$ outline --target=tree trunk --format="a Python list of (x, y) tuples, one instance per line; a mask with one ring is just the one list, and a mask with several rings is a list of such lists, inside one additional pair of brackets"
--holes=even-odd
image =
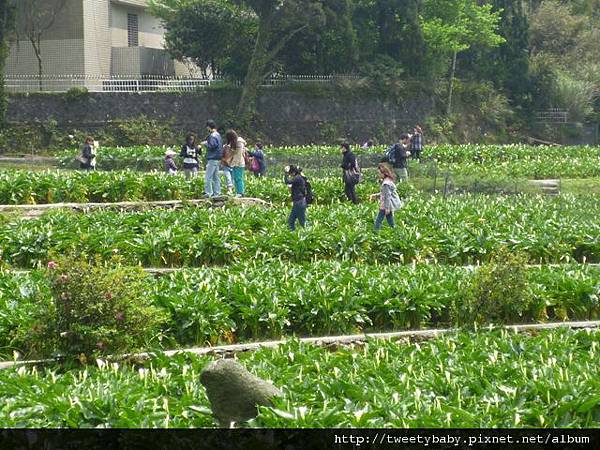
[(259, 15), (258, 32), (254, 50), (252, 56), (244, 82), (241, 98), (238, 107), (237, 114), (242, 122), (251, 119), (255, 111), (256, 101), (259, 87), (265, 77), (265, 71), (268, 60), (268, 49), (272, 27), (272, 18), (268, 15)]
[(452, 104), (453, 88), (454, 80), (456, 68), (457, 57), (457, 53), (455, 50), (453, 54), (452, 64), (449, 82), (448, 98), (447, 105), (447, 109), (446, 113), (448, 117), (451, 113)]
[(38, 64), (38, 79), (39, 91), (43, 91), (43, 84), (42, 80), (43, 74), (43, 68), (41, 54), (41, 39), (38, 35), (37, 40), (33, 38), (30, 39)]

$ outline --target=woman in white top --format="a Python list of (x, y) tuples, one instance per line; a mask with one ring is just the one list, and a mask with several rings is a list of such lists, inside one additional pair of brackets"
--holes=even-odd
[(225, 135), (226, 143), (231, 150), (233, 155), (231, 165), (233, 169), (233, 176), (237, 197), (243, 197), (245, 188), (244, 183), (244, 176), (246, 161), (246, 143), (244, 139), (238, 136), (236, 132), (232, 130), (228, 130)]

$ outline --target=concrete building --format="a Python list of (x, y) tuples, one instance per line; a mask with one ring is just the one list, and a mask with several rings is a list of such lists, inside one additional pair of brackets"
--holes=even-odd
[[(186, 66), (171, 59), (164, 48), (163, 38), (164, 32), (158, 19), (149, 14), (146, 0), (39, 0), (40, 7), (52, 8), (64, 1), (64, 6), (57, 15), (51, 26), (42, 34), (41, 53), (44, 76), (71, 75), (93, 77), (123, 76), (140, 77), (145, 75), (180, 76), (191, 75)], [(32, 45), (21, 31), (18, 41), (12, 44), (5, 71), (6, 76), (25, 75), (37, 76), (38, 72), (38, 62)], [(24, 30), (22, 22), (19, 26)]]

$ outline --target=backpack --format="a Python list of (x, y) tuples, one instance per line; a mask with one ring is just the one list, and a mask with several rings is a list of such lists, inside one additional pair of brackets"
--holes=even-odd
[(397, 144), (393, 144), (386, 152), (385, 154), (385, 158), (391, 163), (394, 164), (396, 161), (396, 152)]
[(251, 171), (255, 173), (259, 172), (260, 170), (260, 164), (257, 158), (255, 156), (252, 160), (251, 167)]
[(305, 196), (306, 204), (308, 205), (313, 204), (314, 200), (314, 198), (311, 185), (307, 178), (303, 176), (304, 177), (302, 177), (305, 183)]

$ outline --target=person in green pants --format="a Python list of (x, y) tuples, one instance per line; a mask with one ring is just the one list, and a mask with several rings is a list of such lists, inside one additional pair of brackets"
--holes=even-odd
[(232, 163), (234, 183), (237, 197), (243, 197), (245, 192), (244, 182), (244, 178), (246, 155), (246, 142), (243, 138), (239, 137), (234, 130), (228, 130), (225, 136), (226, 142), (233, 154)]

